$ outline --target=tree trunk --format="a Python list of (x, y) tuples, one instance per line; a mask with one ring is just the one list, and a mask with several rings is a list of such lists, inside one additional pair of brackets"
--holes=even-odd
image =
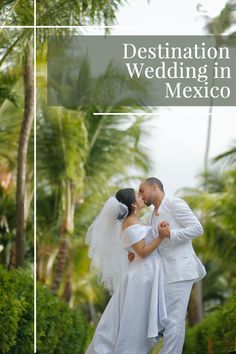
[(89, 300), (88, 302), (90, 315), (92, 321), (95, 328), (96, 328), (96, 327), (98, 323), (98, 316), (97, 318), (95, 307), (93, 301)]
[(70, 303), (70, 302), (72, 295), (72, 289), (71, 274), (67, 274), (66, 281), (62, 297), (69, 305)]
[(208, 351), (207, 352), (208, 354), (212, 354), (213, 352), (213, 343), (211, 339), (208, 339)]
[(28, 146), (30, 134), (32, 127), (34, 115), (34, 82), (33, 59), (33, 48), (29, 47), (26, 56), (24, 72), (24, 92), (25, 98), (24, 111), (24, 115), (20, 133), (18, 149), (18, 155), (17, 159), (18, 163), (17, 170), (17, 178), (16, 201), (16, 267), (23, 267), (24, 263), (25, 245), (25, 228), (26, 224), (25, 211), (26, 206), (25, 205), (26, 178), (27, 164), (27, 156)]
[(190, 326), (194, 326), (197, 323), (203, 319), (203, 314), (202, 295), (202, 283), (201, 281), (194, 284), (191, 294), (188, 309), (188, 321)]
[(46, 256), (46, 247), (43, 241), (38, 241), (39, 245), (37, 255), (38, 255), (37, 260), (37, 278), (41, 283), (45, 283), (45, 278), (46, 272), (45, 270), (46, 266), (45, 262)]
[[(207, 178), (208, 168), (209, 159), (210, 147), (211, 137), (212, 125), (212, 121), (213, 103), (213, 99), (211, 96), (210, 100), (210, 104), (208, 112), (208, 120), (207, 135), (205, 152), (204, 161), (204, 170), (205, 178)], [(215, 83), (214, 74), (211, 75), (213, 75), (212, 79), (211, 88), (213, 87)]]
[(209, 157), (210, 147), (212, 124), (212, 113), (213, 105), (210, 105), (209, 109), (208, 118), (207, 136), (205, 152), (204, 161), (204, 168), (205, 178), (207, 178), (208, 168)]
[(61, 227), (60, 234), (60, 242), (59, 251), (57, 256), (55, 270), (55, 274), (53, 282), (51, 288), (53, 293), (56, 294), (59, 288), (60, 283), (63, 276), (64, 271), (68, 253), (69, 235), (73, 232), (74, 228), (74, 218), (75, 206), (74, 189), (73, 182), (67, 179), (65, 189), (65, 200), (64, 221)]
[(65, 267), (66, 262), (67, 258), (68, 248), (68, 242), (66, 232), (65, 230), (61, 230), (61, 239), (59, 249), (59, 251), (56, 259), (55, 274), (51, 288), (53, 293), (56, 294), (59, 288), (60, 283), (62, 278)]

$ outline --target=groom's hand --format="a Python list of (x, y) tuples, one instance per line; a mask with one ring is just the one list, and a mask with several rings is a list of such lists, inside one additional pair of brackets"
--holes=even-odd
[(169, 223), (165, 221), (162, 221), (158, 226), (158, 231), (159, 237), (162, 239), (171, 237), (170, 236), (170, 232)]
[(132, 262), (134, 260), (135, 256), (135, 254), (131, 252), (128, 253), (128, 258), (129, 262)]

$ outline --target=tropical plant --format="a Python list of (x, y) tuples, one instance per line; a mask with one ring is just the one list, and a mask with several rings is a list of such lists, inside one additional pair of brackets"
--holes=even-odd
[(33, 352), (34, 321), (33, 302), (34, 304), (33, 287), (33, 279), (31, 271), (23, 269), (15, 269), (7, 271), (0, 266), (0, 292), (1, 300), (0, 309), (1, 313), (0, 320), (0, 333), (1, 353), (12, 353), (16, 352), (28, 354)]
[(64, 26), (68, 25), (83, 26), (91, 24), (100, 24), (109, 25), (113, 23), (116, 17), (116, 14), (120, 5), (121, 5), (125, 2), (121, 0), (109, 1), (104, 0), (94, 1), (90, 0), (80, 1), (73, 1), (67, 2), (59, 0), (53, 2), (49, 0), (44, 1), (37, 1), (37, 25), (59, 25)]
[[(2, 30), (0, 43), (2, 48), (1, 53), (0, 64), (2, 68), (1, 78), (9, 78), (9, 80), (0, 85), (7, 87), (8, 93), (2, 100), (0, 108), (0, 115), (2, 130), (1, 134), (2, 138), (0, 143), (1, 155), (1, 161), (8, 169), (12, 176), (16, 175), (16, 255), (15, 266), (23, 266), (25, 253), (25, 232), (31, 203), (33, 195), (33, 186), (32, 182), (33, 176), (32, 172), (33, 168), (33, 140), (31, 135), (31, 148), (28, 153), (28, 148), (33, 119), (33, 55), (31, 46), (32, 30), (20, 30), (10, 31)], [(31, 162), (31, 167), (27, 169), (27, 163)], [(21, 79), (24, 74), (24, 80)]]
[(234, 292), (225, 305), (219, 308), (206, 317), (203, 321), (187, 331), (185, 343), (183, 353), (204, 354), (212, 353), (213, 354), (230, 353), (234, 353), (236, 341), (235, 335), (236, 317), (236, 295), (234, 290)]
[(33, 26), (34, 22), (34, 1), (32, 0), (2, 0), (0, 6), (1, 4), (0, 13), (0, 25), (3, 26), (29, 26)]
[[(37, 159), (38, 193), (38, 214), (39, 278), (52, 286), (54, 292), (60, 290), (60, 294), (71, 304), (77, 304), (76, 294), (82, 294), (90, 300), (90, 313), (92, 318), (92, 304), (95, 298), (91, 295), (93, 291), (91, 276), (88, 276), (89, 268), (86, 248), (81, 246), (81, 242), (84, 238), (87, 227), (104, 201), (117, 185), (123, 186), (128, 175), (137, 178), (143, 171), (147, 171), (148, 159), (144, 148), (140, 145), (143, 132), (142, 126), (143, 118), (137, 117), (131, 117), (129, 121), (126, 116), (118, 116), (111, 118), (104, 115), (95, 118), (93, 113), (103, 112), (105, 107), (75, 107), (74, 109), (58, 107), (47, 107), (46, 99), (45, 63), (40, 64), (41, 56), (38, 60), (37, 92), (38, 97)], [(111, 67), (102, 78), (97, 78), (97, 84), (92, 85), (88, 70), (83, 71), (83, 79), (79, 91), (86, 92), (91, 98), (97, 93), (93, 90), (99, 86), (100, 96), (104, 92), (107, 100), (109, 91), (107, 87), (103, 89), (104, 76), (111, 76)], [(119, 106), (116, 110), (123, 113), (132, 108), (121, 106), (133, 98), (128, 95), (123, 95)], [(106, 112), (114, 110), (113, 101), (118, 99), (120, 95), (111, 95), (110, 105), (105, 108)], [(84, 270), (83, 278), (89, 282), (78, 280), (78, 271), (81, 266)], [(137, 103), (132, 110), (139, 108)], [(84, 256), (87, 260), (80, 263)], [(41, 53), (47, 54), (41, 49)], [(77, 289), (79, 283), (81, 288)], [(80, 252), (83, 248), (82, 256)], [(74, 266), (78, 263), (79, 267)]]
[[(220, 14), (213, 18), (206, 15), (204, 15), (206, 22), (205, 28), (206, 32), (214, 37), (215, 41), (215, 46), (217, 50), (221, 45), (226, 45), (232, 47), (236, 47), (236, 39), (235, 41), (236, 32), (229, 33), (230, 29), (233, 28), (236, 22), (235, 12), (236, 8), (236, 0), (230, 0), (226, 2), (225, 7), (221, 10)], [(211, 135), (212, 123), (212, 116), (213, 108), (214, 104), (213, 99), (211, 99), (208, 116), (208, 121), (207, 136), (205, 153), (204, 160), (204, 169), (206, 175), (208, 171), (209, 156)], [(202, 7), (199, 3), (198, 10), (202, 13)], [(213, 77), (211, 85), (214, 86), (214, 79)]]
[(233, 167), (235, 165), (236, 161), (236, 142), (233, 142), (235, 143), (231, 145), (233, 146), (226, 151), (221, 154), (220, 154), (214, 158), (214, 162), (218, 162), (218, 161), (222, 164), (229, 167), (229, 166)]
[[(234, 159), (235, 149), (233, 148), (228, 151), (216, 157), (213, 161), (212, 170), (202, 177), (202, 182), (197, 190), (189, 189), (185, 191), (185, 197), (193, 207), (201, 212), (201, 217), (204, 227), (204, 237), (194, 242), (206, 265), (208, 276), (203, 281), (203, 298), (206, 310), (214, 309), (217, 304), (222, 304), (230, 293), (231, 289), (231, 284), (235, 276), (235, 271), (234, 267), (236, 250), (236, 225), (234, 215), (236, 211), (236, 190), (235, 186), (236, 178)], [(229, 165), (225, 165), (224, 159), (227, 159)]]

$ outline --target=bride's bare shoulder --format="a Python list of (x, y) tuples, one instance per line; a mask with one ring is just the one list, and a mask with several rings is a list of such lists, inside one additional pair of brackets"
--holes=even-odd
[(122, 225), (122, 231), (123, 231), (128, 227), (134, 224), (130, 222), (124, 221)]
[(140, 225), (137, 223), (138, 222), (131, 219), (127, 218), (123, 223), (122, 226), (122, 231), (123, 231), (129, 227), (133, 226), (134, 225)]

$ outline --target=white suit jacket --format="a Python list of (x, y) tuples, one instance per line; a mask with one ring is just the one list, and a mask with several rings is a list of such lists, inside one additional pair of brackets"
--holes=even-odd
[(153, 212), (149, 220), (152, 227), (156, 230), (158, 225), (161, 221), (167, 221), (170, 225), (170, 238), (163, 240), (159, 248), (159, 252), (163, 261), (164, 275), (164, 282), (168, 283), (191, 280), (197, 281), (203, 278), (206, 274), (205, 268), (202, 264), (200, 260), (196, 255), (192, 245), (192, 240), (196, 237), (203, 235), (203, 230), (202, 226), (185, 201), (179, 198), (165, 196), (158, 210), (158, 216), (155, 215), (155, 209)]

